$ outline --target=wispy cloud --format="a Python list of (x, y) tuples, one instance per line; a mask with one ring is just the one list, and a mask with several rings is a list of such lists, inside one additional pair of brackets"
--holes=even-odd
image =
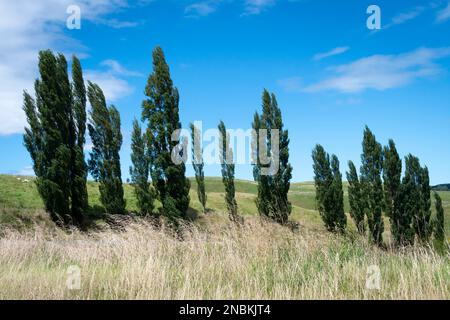
[[(26, 89), (32, 93), (34, 80), (37, 76), (37, 59), (38, 51), (45, 47), (64, 52), (75, 52), (85, 50), (81, 44), (64, 34), (65, 23), (68, 16), (66, 10), (69, 5), (74, 4), (73, 0), (42, 0), (38, 1), (20, 0), (14, 1), (0, 1), (0, 11), (2, 15), (0, 22), (0, 33), (7, 36), (0, 41), (0, 85), (2, 89), (0, 93), (0, 135), (8, 135), (22, 132), (26, 123), (25, 116), (22, 110), (22, 91)], [(129, 3), (125, 0), (80, 0), (76, 2), (81, 7), (82, 21), (91, 21), (97, 23), (110, 14), (127, 7)]]
[(118, 29), (131, 28), (139, 26), (144, 24), (146, 22), (142, 20), (138, 21), (126, 21), (113, 18), (111, 19), (97, 19), (96, 21), (97, 23), (105, 25), (114, 29)]
[(436, 18), (437, 22), (443, 22), (449, 19), (450, 19), (450, 0), (449, 2), (445, 8), (439, 11)]
[(359, 98), (355, 97), (349, 97), (345, 99), (338, 99), (336, 102), (337, 105), (344, 106), (357, 105), (361, 103), (363, 101)]
[(15, 175), (19, 176), (23, 176), (34, 177), (35, 175), (34, 170), (32, 166), (27, 166), (22, 169), (14, 173)]
[(112, 72), (118, 75), (134, 77), (139, 77), (143, 76), (143, 74), (139, 72), (129, 70), (124, 67), (117, 61), (112, 59), (109, 59), (102, 62), (101, 61), (101, 65), (109, 68), (111, 72)]
[(102, 89), (107, 100), (112, 102), (129, 95), (134, 92), (134, 88), (130, 86), (128, 82), (115, 76), (114, 74), (108, 72), (94, 71), (86, 71), (86, 79), (95, 83), (99, 85)]
[(276, 4), (276, 0), (245, 0), (244, 4), (244, 8), (245, 10), (243, 15), (256, 15), (261, 13), (270, 7), (274, 6)]
[(375, 55), (363, 58), (350, 63), (329, 68), (328, 72), (333, 73), (322, 81), (301, 87), (298, 82), (284, 82), (286, 89), (293, 88), (298, 91), (315, 93), (327, 90), (332, 90), (347, 93), (355, 93), (364, 91), (370, 89), (382, 91), (407, 85), (418, 79), (429, 78), (438, 75), (444, 71), (442, 67), (436, 62), (440, 59), (450, 56), (450, 47), (444, 48), (420, 48), (410, 52), (396, 55)]
[(302, 78), (297, 76), (296, 77), (292, 77), (283, 79), (277, 81), (278, 85), (286, 91), (289, 92), (302, 92), (303, 88), (302, 82)]
[(190, 17), (194, 17), (207, 16), (216, 11), (219, 5), (222, 1), (220, 0), (206, 0), (208, 1), (204, 1), (193, 3), (189, 5), (185, 8), (185, 12), (186, 16)]
[(121, 77), (138, 76), (143, 76), (139, 72), (131, 71), (123, 67), (120, 63), (115, 60), (104, 60), (100, 65), (107, 68), (104, 70), (87, 70), (85, 73), (85, 78), (90, 81), (97, 83), (102, 89), (104, 93), (107, 100), (112, 102), (116, 101), (121, 98), (129, 95), (134, 92), (134, 88), (124, 79)]
[(337, 47), (327, 52), (323, 53), (319, 53), (315, 55), (314, 55), (313, 59), (314, 61), (318, 61), (329, 57), (338, 55), (342, 54), (346, 52), (351, 48), (347, 46), (343, 46), (345, 47)]
[(389, 23), (383, 27), (383, 29), (387, 29), (391, 27), (405, 23), (416, 18), (423, 13), (426, 9), (426, 7), (422, 6), (418, 6), (408, 11), (402, 12), (393, 17)]
[(201, 1), (197, 1), (190, 4), (185, 8), (185, 15), (188, 17), (193, 17), (195, 18), (207, 16), (217, 11), (220, 5), (228, 3), (242, 3), (244, 10), (241, 16), (257, 15), (263, 12), (276, 4), (276, 0), (203, 0)]

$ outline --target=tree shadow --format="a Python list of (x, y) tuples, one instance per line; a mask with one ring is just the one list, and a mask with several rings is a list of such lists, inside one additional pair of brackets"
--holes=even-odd
[(89, 207), (84, 216), (83, 225), (83, 229), (87, 231), (88, 230), (96, 230), (100, 228), (98, 224), (99, 221), (105, 221), (107, 217), (106, 211), (105, 210), (102, 206), (98, 205), (93, 205), (95, 206), (89, 206)]
[(186, 219), (189, 221), (195, 221), (199, 219), (201, 212), (198, 210), (191, 207), (190, 206), (186, 213)]

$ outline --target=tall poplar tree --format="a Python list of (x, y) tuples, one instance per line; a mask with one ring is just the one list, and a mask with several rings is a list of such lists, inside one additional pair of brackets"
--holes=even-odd
[(400, 196), (401, 202), (401, 211), (399, 217), (401, 219), (397, 225), (399, 236), (399, 244), (404, 245), (410, 245), (414, 243), (415, 232), (412, 224), (415, 216), (418, 215), (420, 208), (420, 189), (418, 185), (420, 170), (420, 164), (418, 158), (411, 155), (408, 155), (405, 159), (405, 174), (402, 181)]
[(230, 136), (226, 130), (225, 124), (221, 121), (218, 127), (220, 136), (219, 141), (219, 154), (222, 170), (222, 178), (225, 188), (225, 198), (229, 215), (230, 220), (234, 222), (240, 222), (240, 218), (237, 211), (237, 203), (235, 197), (235, 187), (234, 182), (235, 168), (232, 149), (230, 147)]
[(72, 211), (76, 221), (82, 222), (83, 214), (87, 210), (88, 206), (87, 179), (87, 166), (85, 161), (84, 148), (86, 140), (86, 123), (87, 119), (86, 110), (86, 101), (87, 101), (85, 84), (81, 66), (79, 59), (73, 55), (72, 68), (72, 74), (73, 112), (72, 116), (73, 126), (71, 127), (72, 133), (71, 141), (72, 163), (72, 179), (71, 184), (72, 192)]
[(390, 220), (391, 230), (395, 243), (402, 244), (404, 237), (404, 230), (408, 230), (408, 226), (404, 226), (401, 224), (409, 222), (401, 217), (401, 185), (402, 163), (401, 159), (397, 151), (396, 146), (393, 140), (389, 140), (389, 145), (384, 147), (383, 173), (384, 189), (385, 211)]
[(383, 160), (382, 147), (377, 141), (370, 129), (366, 126), (364, 133), (363, 145), (363, 152), (361, 156), (362, 167), (361, 168), (361, 183), (366, 205), (366, 215), (368, 219), (368, 223), (372, 238), (376, 244), (381, 246), (383, 243), (382, 234), (384, 230), (384, 225), (382, 217), (383, 201), (383, 188), (381, 176)]
[(315, 177), (314, 177), (316, 192), (316, 206), (327, 230), (331, 232), (335, 232), (337, 228), (334, 212), (334, 200), (335, 194), (333, 186), (334, 178), (331, 167), (329, 154), (325, 152), (324, 148), (320, 145), (316, 145), (312, 153), (313, 166)]
[(350, 215), (353, 219), (359, 233), (364, 235), (366, 230), (365, 225), (365, 212), (364, 214), (365, 206), (361, 184), (359, 180), (358, 174), (355, 166), (353, 162), (349, 160), (349, 172), (347, 172), (347, 179), (349, 184), (348, 189), (348, 195), (350, 207)]
[(149, 178), (150, 158), (148, 151), (147, 143), (148, 139), (147, 134), (143, 133), (138, 121), (135, 119), (133, 123), (133, 128), (131, 140), (132, 140), (131, 147), (132, 152), (131, 155), (132, 166), (130, 168), (130, 174), (136, 197), (140, 215), (145, 216), (153, 213), (154, 207), (154, 192), (150, 185)]
[(347, 218), (345, 214), (344, 205), (344, 198), (342, 180), (342, 175), (339, 168), (340, 164), (337, 156), (332, 154), (331, 163), (331, 169), (333, 177), (332, 187), (333, 193), (333, 202), (334, 204), (332, 209), (333, 211), (334, 221), (336, 230), (342, 233), (344, 232), (347, 224)]
[(206, 204), (207, 198), (205, 189), (204, 166), (202, 154), (203, 151), (201, 147), (201, 140), (200, 133), (199, 129), (195, 125), (191, 123), (190, 126), (191, 131), (192, 149), (192, 158), (193, 166), (195, 173), (195, 177), (197, 185), (197, 192), (199, 201), (202, 206), (203, 212), (206, 212)]
[(419, 179), (420, 199), (420, 209), (417, 216), (414, 218), (413, 223), (414, 228), (419, 239), (423, 242), (427, 242), (430, 238), (433, 230), (433, 226), (431, 218), (431, 190), (428, 167), (420, 167)]
[(90, 82), (88, 84), (88, 95), (90, 103), (92, 107), (88, 127), (89, 132), (93, 145), (92, 151), (90, 154), (89, 169), (94, 179), (99, 182), (100, 199), (108, 214), (126, 214), (126, 202), (124, 198), (124, 193), (121, 174), (120, 159), (119, 153), (122, 143), (122, 139), (120, 117), (118, 110), (113, 106), (107, 107), (105, 98), (103, 92), (99, 86)]
[(143, 107), (142, 118), (148, 122), (148, 131), (150, 162), (151, 166), (150, 171), (153, 183), (159, 199), (161, 201), (163, 214), (173, 221), (179, 218), (186, 218), (186, 214), (189, 207), (190, 197), (189, 198), (190, 183), (185, 174), (185, 165), (184, 161), (173, 161), (173, 159), (186, 159), (185, 148), (179, 148), (180, 138), (173, 135), (177, 130), (181, 129), (181, 125), (179, 117), (179, 95), (178, 90), (174, 87), (170, 74), (169, 67), (166, 62), (162, 49), (158, 46), (153, 52), (153, 73), (149, 76), (145, 92), (147, 99), (143, 101)]
[[(258, 210), (261, 216), (267, 217), (281, 224), (287, 223), (292, 207), (288, 199), (288, 195), (292, 173), (292, 167), (289, 162), (289, 142), (288, 131), (284, 129), (281, 112), (274, 94), (271, 95), (267, 90), (264, 90), (262, 98), (262, 114), (255, 113), (254, 120), (252, 126), (255, 133), (252, 143), (252, 149), (254, 165), (253, 172), (255, 181), (258, 181), (258, 194), (256, 202)], [(272, 146), (272, 137), (274, 137), (276, 144)], [(275, 129), (278, 134), (278, 139), (276, 139)], [(261, 160), (261, 154), (265, 159)]]
[(434, 236), (437, 241), (441, 242), (441, 243), (445, 241), (445, 236), (444, 215), (444, 210), (442, 204), (442, 200), (438, 193), (434, 192), (435, 201), (436, 213), (436, 217), (434, 223)]

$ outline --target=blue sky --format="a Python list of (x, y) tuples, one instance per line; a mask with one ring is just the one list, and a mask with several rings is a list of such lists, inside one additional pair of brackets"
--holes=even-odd
[[(319, 142), (331, 153), (336, 153), (340, 158), (342, 171), (346, 171), (348, 159), (359, 163), (363, 128), (366, 124), (372, 129), (381, 143), (386, 144), (389, 138), (394, 139), (402, 156), (413, 152), (428, 166), (433, 184), (450, 182), (450, 41), (450, 2), (446, 0), (423, 1), (405, 0), (400, 1), (250, 0), (143, 0), (137, 1), (115, 0), (51, 0), (37, 1), (15, 0), (0, 3), (0, 30), (3, 36), (0, 50), (0, 173), (21, 174), (30, 173), (31, 160), (22, 144), (22, 133), (25, 122), (21, 107), (21, 91), (26, 88), (30, 89), (36, 76), (37, 51), (48, 48), (70, 55), (74, 53), (81, 58), (86, 78), (97, 82), (102, 86), (109, 101), (118, 107), (122, 117), (124, 143), (121, 154), (124, 177), (128, 177), (131, 121), (140, 115), (143, 92), (151, 66), (151, 51), (157, 45), (162, 45), (171, 69), (173, 79), (181, 94), (181, 118), (184, 126), (193, 121), (203, 121), (203, 128), (215, 128), (222, 119), (230, 129), (250, 129), (254, 111), (260, 110), (262, 89), (266, 88), (276, 94), (291, 138), (291, 162), (294, 168), (293, 181), (304, 181), (313, 179), (311, 149)], [(367, 7), (376, 3), (381, 9), (382, 30), (374, 31), (367, 29)], [(66, 29), (67, 8), (71, 3), (81, 7), (81, 30)], [(237, 178), (251, 179), (251, 168), (247, 165), (237, 165)], [(206, 166), (206, 175), (220, 176), (218, 166)], [(188, 175), (194, 174), (189, 166)]]

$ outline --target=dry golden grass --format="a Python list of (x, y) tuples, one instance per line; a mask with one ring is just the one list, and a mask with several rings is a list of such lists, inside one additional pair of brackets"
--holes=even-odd
[[(0, 239), (0, 299), (450, 299), (450, 257), (438, 255), (431, 249), (416, 247), (402, 252), (376, 249), (363, 239), (350, 239), (302, 228), (297, 232), (269, 223), (262, 223), (256, 218), (247, 218), (244, 227), (238, 228), (228, 223), (222, 216), (214, 214), (202, 226), (185, 226), (182, 241), (176, 239), (163, 230), (158, 230), (143, 222), (128, 225), (124, 233), (107, 230), (86, 234), (77, 232), (67, 233), (46, 227), (36, 227), (23, 232), (3, 230), (3, 235)], [(381, 269), (381, 290), (366, 290), (367, 268), (375, 264)], [(77, 265), (81, 271), (81, 288), (77, 290), (68, 290), (68, 267)]]

